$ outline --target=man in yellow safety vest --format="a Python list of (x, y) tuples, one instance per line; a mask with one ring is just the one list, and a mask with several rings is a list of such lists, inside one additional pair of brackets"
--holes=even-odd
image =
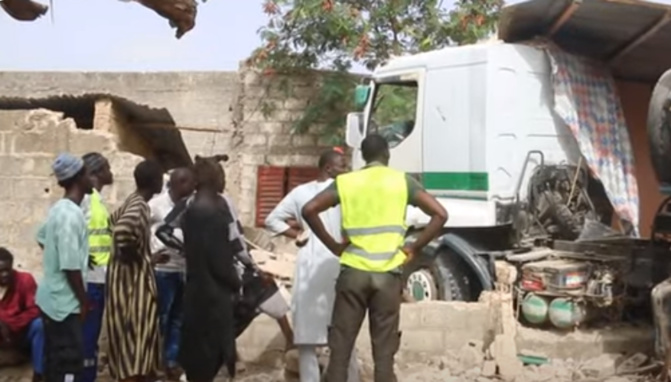
[[(336, 295), (328, 341), (331, 353), (326, 375), (326, 382), (347, 382), (348, 362), (363, 320), (368, 310), (375, 371), (374, 382), (397, 382), (394, 372), (394, 357), (400, 345), (399, 321), (402, 296), (402, 266), (409, 262), (415, 254), (439, 234), (447, 218), (447, 213), (440, 203), (428, 193), (412, 178), (404, 173), (387, 167), (390, 156), (388, 142), (380, 135), (370, 134), (361, 143), (361, 152), (366, 165), (363, 169), (338, 176), (333, 184), (316, 196), (302, 208), (302, 214), (315, 235), (336, 255), (340, 257), (341, 269), (336, 285)], [(432, 219), (412, 244), (404, 244), (407, 227), (405, 222), (407, 205), (415, 205)], [(338, 243), (325, 229), (318, 214), (339, 204), (341, 208), (344, 243)]]
[(113, 184), (113, 176), (108, 160), (100, 154), (93, 152), (83, 156), (83, 160), (93, 185), (93, 192), (85, 197), (81, 204), (88, 226), (89, 254), (89, 271), (87, 275), (87, 293), (91, 308), (84, 323), (83, 333), (84, 351), (84, 371), (81, 382), (94, 382), (97, 374), (98, 340), (102, 325), (104, 305), (106, 270), (111, 253), (112, 239), (108, 221), (109, 213), (103, 201), (100, 193), (104, 187)]

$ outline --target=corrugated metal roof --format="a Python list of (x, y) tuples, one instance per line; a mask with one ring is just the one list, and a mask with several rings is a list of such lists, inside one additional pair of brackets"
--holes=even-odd
[(656, 82), (671, 65), (671, 6), (663, 4), (637, 0), (530, 0), (504, 8), (499, 24), (499, 38), (507, 42), (520, 42), (540, 37), (547, 37), (568, 52), (599, 60), (609, 64), (615, 77), (623, 79), (648, 82)]

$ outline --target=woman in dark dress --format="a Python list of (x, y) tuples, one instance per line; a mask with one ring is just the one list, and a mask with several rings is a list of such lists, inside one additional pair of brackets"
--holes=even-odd
[(236, 360), (234, 309), (234, 297), (239, 291), (241, 284), (234, 266), (235, 249), (229, 238), (229, 228), (233, 220), (226, 202), (219, 194), (223, 192), (224, 182), (224, 171), (216, 159), (195, 157), (194, 170), (198, 184), (193, 200), (188, 206), (181, 219), (184, 238), (184, 248), (186, 259), (186, 279), (184, 302), (184, 315), (179, 360), (189, 382), (212, 382), (222, 365), (226, 365), (230, 377), (234, 377)]

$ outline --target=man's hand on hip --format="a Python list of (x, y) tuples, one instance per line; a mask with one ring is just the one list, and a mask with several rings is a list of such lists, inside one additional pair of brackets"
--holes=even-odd
[(350, 244), (349, 240), (344, 242), (338, 243), (337, 242), (331, 246), (329, 246), (329, 249), (335, 256), (340, 257)]
[(405, 246), (400, 249), (404, 253), (406, 257), (404, 261), (403, 265), (405, 265), (409, 263), (414, 259), (415, 255), (415, 251), (412, 247), (408, 246)]

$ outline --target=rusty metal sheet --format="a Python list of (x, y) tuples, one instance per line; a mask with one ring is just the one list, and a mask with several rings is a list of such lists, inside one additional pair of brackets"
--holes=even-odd
[[(647, 82), (656, 82), (663, 72), (671, 67), (671, 50), (667, 49), (671, 42), (671, 6), (652, 2), (636, 0), (530, 0), (504, 8), (499, 24), (499, 38), (507, 42), (523, 42), (539, 37), (545, 37), (550, 39), (565, 51), (608, 63), (615, 77), (620, 79)], [(565, 23), (559, 21), (565, 18)]]
[(264, 166), (259, 166), (257, 172), (257, 184), (255, 210), (255, 225), (258, 227), (263, 227), (267, 216), (283, 198), (285, 194), (286, 184), (286, 167)]

